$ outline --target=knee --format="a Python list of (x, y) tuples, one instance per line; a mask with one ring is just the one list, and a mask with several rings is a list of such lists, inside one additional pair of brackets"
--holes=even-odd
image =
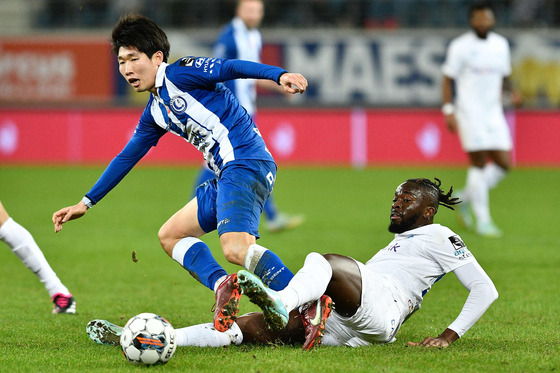
[(171, 257), (172, 256), (172, 252), (174, 247), (177, 242), (177, 240), (173, 238), (170, 232), (166, 227), (166, 225), (162, 226), (158, 232), (158, 239), (163, 250)]
[(228, 262), (239, 265), (242, 265), (248, 248), (248, 246), (244, 247), (241, 244), (227, 243), (222, 245), (222, 250), (225, 258)]
[(220, 237), (222, 250), (225, 258), (228, 262), (239, 265), (243, 265), (246, 253), (250, 245), (254, 243), (242, 236), (237, 236), (225, 234)]

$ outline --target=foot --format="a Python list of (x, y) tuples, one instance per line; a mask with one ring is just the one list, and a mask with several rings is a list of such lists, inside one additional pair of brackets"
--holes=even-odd
[(123, 328), (108, 321), (96, 319), (89, 322), (86, 327), (86, 331), (89, 337), (95, 342), (99, 344), (112, 345), (120, 345), (120, 337), (122, 333)]
[(270, 233), (276, 233), (284, 230), (293, 229), (301, 225), (305, 220), (304, 215), (292, 215), (280, 212), (276, 216), (274, 220), (270, 220), (266, 222), (266, 227)]
[(323, 295), (321, 298), (300, 309), (300, 313), (305, 330), (305, 342), (303, 346), (303, 350), (309, 350), (319, 345), (320, 345), (324, 333), (326, 321), (330, 315), (333, 307), (332, 299), (328, 295)]
[(228, 330), (236, 319), (239, 309), (239, 301), (242, 295), (240, 287), (239, 287), (237, 274), (233, 274), (226, 277), (226, 278), (219, 286), (215, 295), (216, 302), (214, 306), (214, 325), (215, 329), (221, 332), (224, 332)]
[(258, 277), (251, 273), (245, 270), (240, 270), (238, 273), (239, 284), (244, 294), (248, 296), (251, 302), (260, 307), (263, 312), (265, 321), (270, 328), (274, 330), (279, 330), (284, 328), (288, 322), (288, 312), (280, 300), (278, 294), (274, 291), (266, 287)]
[[(473, 224), (473, 219), (471, 215), (470, 208), (470, 202), (464, 201), (458, 205), (458, 213), (457, 217), (459, 221), (460, 224), (466, 229), (472, 229), (474, 222)], [(463, 195), (464, 195), (463, 191), (459, 191), (457, 194), (458, 198), (462, 200)]]
[(52, 296), (53, 308), (52, 313), (55, 314), (63, 313), (70, 314), (76, 314), (76, 303), (72, 295), (68, 294), (57, 293)]
[(490, 238), (498, 238), (503, 236), (503, 232), (492, 222), (488, 222), (488, 223), (479, 224), (476, 231), (479, 235)]

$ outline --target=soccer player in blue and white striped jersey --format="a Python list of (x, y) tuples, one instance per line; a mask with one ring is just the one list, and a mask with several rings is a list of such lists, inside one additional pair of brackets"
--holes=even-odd
[(140, 15), (128, 15), (121, 18), (112, 31), (112, 48), (118, 59), (120, 73), (137, 92), (149, 91), (151, 95), (132, 137), (124, 148), (110, 163), (97, 182), (78, 204), (61, 209), (52, 215), (56, 233), (60, 231), (64, 223), (82, 216), (120, 182), (141, 158), (168, 132), (182, 137), (202, 152), (208, 165), (218, 177), (198, 187), (194, 198), (170, 218), (161, 228), (158, 235), (162, 248), (200, 282), (216, 292), (215, 326), (219, 330), (227, 330), (237, 315), (231, 313), (240, 296), (236, 275), (230, 275), (216, 262), (206, 244), (198, 238), (217, 228), (225, 258), (232, 263), (240, 265), (258, 276), (273, 289), (283, 289), (293, 276), (275, 253), (257, 244), (259, 220), (265, 202), (274, 187), (277, 167), (251, 117), (231, 92), (221, 82), (236, 79), (269, 79), (282, 86), (287, 93), (303, 93), (307, 87), (307, 81), (301, 74), (290, 73), (281, 68), (247, 61), (199, 57), (185, 57), (172, 64), (167, 63), (170, 47), (166, 34), (152, 20)]

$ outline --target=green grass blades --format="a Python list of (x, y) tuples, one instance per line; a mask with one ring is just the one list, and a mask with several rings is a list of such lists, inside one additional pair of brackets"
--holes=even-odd
[[(4, 342), (0, 362), (3, 371), (117, 372), (138, 370), (127, 362), (117, 347), (96, 345), (87, 336), (85, 330), (88, 321), (99, 317), (121, 325), (140, 312), (160, 313), (176, 327), (212, 322), (213, 294), (193, 279), (158, 246), (157, 233), (160, 226), (190, 199), (196, 168), (168, 168), (138, 167), (83, 218), (67, 223), (59, 234), (55, 234), (51, 220), (52, 213), (60, 208), (77, 203), (98, 178), (103, 169), (99, 167), (2, 167), (0, 171), (0, 198), (12, 217), (31, 232), (55, 271), (76, 297), (77, 315), (52, 315), (50, 299), (42, 284), (4, 245), (0, 243), (0, 292), (2, 299), (0, 310), (0, 336)], [(441, 207), (435, 220), (450, 227), (460, 235), (496, 284), (500, 297), (466, 335), (446, 350), (405, 347), (407, 341), (419, 341), (428, 336), (436, 336), (452, 322), (463, 306), (467, 293), (452, 273), (444, 277), (426, 296), (422, 309), (404, 324), (394, 344), (355, 349), (324, 347), (305, 353), (297, 346), (244, 346), (215, 349), (180, 347), (169, 363), (152, 369), (169, 371), (302, 372), (313, 370), (331, 372), (365, 371), (430, 372), (456, 371), (479, 372), (556, 371), (560, 370), (559, 335), (560, 255), (558, 225), (560, 169), (516, 169), (490, 194), (494, 221), (505, 232), (502, 239), (485, 239), (461, 228), (453, 211)], [(457, 168), (370, 168), (359, 170), (344, 168), (285, 168), (280, 167), (275, 192), (275, 201), (284, 212), (306, 214), (306, 223), (296, 230), (269, 234), (262, 225), (260, 244), (276, 252), (293, 271), (298, 271), (309, 252), (346, 254), (364, 262), (390, 241), (392, 236), (388, 231), (390, 203), (396, 186), (407, 178), (424, 177), (442, 179), (442, 188), (463, 188), (466, 170)], [(223, 259), (216, 233), (204, 237), (218, 261), (230, 272), (239, 270)], [(240, 305), (242, 314), (257, 309), (243, 297)]]

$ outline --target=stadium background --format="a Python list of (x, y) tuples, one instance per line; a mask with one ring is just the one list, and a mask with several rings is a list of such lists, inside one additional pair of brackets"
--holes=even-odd
[[(307, 94), (290, 99), (260, 91), (257, 123), (280, 165), (353, 165), (357, 167), (391, 164), (461, 165), (467, 162), (457, 138), (446, 131), (440, 111), (441, 66), (449, 39), (467, 30), (467, 1), (407, 0), (397, 1), (327, 0), (290, 1), (268, 0), (263, 28), (263, 62), (282, 66), (291, 71), (304, 73), (310, 84)], [(32, 1), (3, 0), (0, 4), (0, 76), (0, 164), (59, 163), (106, 163), (121, 149), (134, 129), (147, 96), (133, 92), (119, 75), (107, 41), (112, 25), (122, 12), (136, 10), (149, 15), (167, 31), (171, 44), (171, 61), (186, 55), (207, 56), (211, 54), (211, 45), (220, 28), (233, 14), (234, 0), (188, 1), (171, 0), (163, 1), (54, 0)], [(508, 109), (508, 120), (515, 136), (514, 160), (521, 166), (560, 166), (560, 120), (556, 110), (560, 101), (560, 31), (556, 28), (560, 22), (560, 1), (494, 1), (499, 32), (507, 36), (512, 46), (513, 78), (525, 98), (524, 108), (515, 111)], [(142, 163), (162, 163), (199, 164), (200, 155), (177, 138), (164, 137), (166, 145), (155, 148)]]

